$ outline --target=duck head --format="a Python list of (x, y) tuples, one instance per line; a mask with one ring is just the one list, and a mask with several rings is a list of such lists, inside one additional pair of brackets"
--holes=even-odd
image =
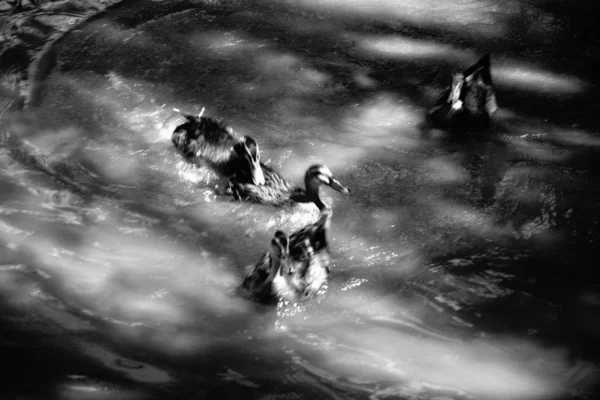
[(275, 270), (271, 270), (273, 277), (278, 271), (282, 276), (285, 274), (290, 274), (293, 272), (289, 263), (290, 259), (289, 254), (289, 239), (283, 231), (279, 230), (275, 232), (275, 233), (273, 238), (271, 242), (271, 253), (276, 261), (275, 265), (271, 267)]
[(277, 231), (271, 245), (278, 247), (272, 250), (277, 250), (279, 255), (279, 273), (282, 277), (293, 275), (299, 268), (301, 275), (312, 262), (315, 256), (315, 251), (309, 236), (304, 237), (302, 241), (296, 244), (294, 250), (290, 249), (290, 239), (281, 231)]
[(244, 160), (246, 164), (246, 169), (242, 172), (248, 175), (251, 181), (255, 185), (263, 185), (265, 182), (265, 178), (260, 163), (260, 153), (258, 145), (254, 139), (249, 136), (246, 136), (232, 148), (233, 150), (240, 159)]
[(307, 201), (314, 202), (322, 212), (326, 207), (319, 197), (319, 187), (323, 184), (327, 185), (341, 193), (348, 194), (350, 193), (350, 189), (341, 184), (337, 179), (335, 179), (332, 173), (325, 165), (319, 164), (315, 164), (308, 168), (305, 175), (305, 181)]

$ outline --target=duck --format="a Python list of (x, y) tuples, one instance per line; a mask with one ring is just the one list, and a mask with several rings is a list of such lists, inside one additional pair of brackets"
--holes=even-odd
[(256, 185), (252, 183), (239, 181), (234, 178), (230, 180), (230, 184), (231, 192), (237, 200), (241, 200), (270, 205), (279, 207), (293, 205), (297, 203), (314, 203), (321, 213), (327, 208), (319, 196), (319, 189), (322, 184), (326, 185), (341, 193), (346, 194), (350, 194), (350, 189), (340, 183), (333, 175), (329, 168), (322, 164), (316, 164), (312, 165), (306, 170), (304, 178), (305, 187), (303, 188), (293, 184), (278, 173), (273, 169), (261, 163), (261, 167), (266, 182), (262, 185)]
[(458, 131), (488, 127), (492, 116), (498, 109), (496, 100), (495, 89), (490, 70), (490, 56), (488, 52), (474, 64), (464, 70), (453, 74), (451, 86), (439, 96), (434, 106), (428, 110), (426, 119), (430, 127)]
[(331, 210), (323, 213), (315, 223), (308, 225), (288, 236), (281, 230), (277, 230), (271, 242), (271, 252), (264, 254), (243, 282), (242, 287), (256, 298), (272, 302), (281, 299), (294, 302), (304, 301), (315, 296), (327, 281), (330, 270), (331, 258), (326, 237), (326, 233), (330, 226)]
[(260, 152), (258, 144), (252, 137), (248, 136), (239, 137), (231, 127), (219, 119), (203, 116), (205, 108), (197, 115), (187, 114), (174, 107), (174, 111), (180, 113), (184, 119), (174, 130), (171, 136), (172, 143), (183, 157), (189, 160), (200, 159), (207, 163), (219, 173), (227, 177), (243, 183), (259, 186), (265, 184), (265, 179), (260, 162)]

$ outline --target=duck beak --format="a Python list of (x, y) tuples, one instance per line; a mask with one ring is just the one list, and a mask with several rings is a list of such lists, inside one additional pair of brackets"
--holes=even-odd
[(293, 272), (289, 257), (289, 240), (286, 234), (283, 231), (277, 230), (274, 237), (272, 240), (272, 243), (276, 248), (278, 256), (279, 266), (279, 273), (282, 277), (284, 274), (284, 269), (286, 269), (288, 274), (292, 274)]
[(292, 275), (294, 272), (294, 270), (289, 260), (287, 258), (285, 259), (280, 260), (281, 265), (280, 270), (280, 275), (283, 276), (284, 276), (284, 269), (286, 270), (285, 273), (288, 275)]
[(280, 276), (284, 276), (284, 269), (287, 270), (289, 269), (288, 263), (286, 262), (288, 261), (283, 258), (280, 258), (279, 261), (279, 272)]
[(331, 178), (329, 185), (331, 187), (337, 191), (341, 193), (348, 194), (350, 193), (350, 189), (341, 184), (337, 179), (333, 178)]

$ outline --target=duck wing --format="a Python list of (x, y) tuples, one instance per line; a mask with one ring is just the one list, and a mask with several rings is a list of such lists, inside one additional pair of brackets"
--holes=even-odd
[(270, 253), (266, 252), (261, 258), (254, 267), (250, 274), (246, 277), (242, 283), (242, 287), (243, 287), (250, 292), (254, 293), (262, 287), (268, 278), (271, 264), (271, 260)]
[(474, 64), (466, 69), (463, 73), (464, 77), (468, 79), (479, 74), (483, 82), (489, 85), (493, 85), (490, 69), (490, 57), (489, 52), (482, 57)]
[(199, 127), (206, 142), (218, 146), (232, 146), (237, 143), (239, 139), (233, 128), (226, 124), (222, 120), (206, 117), (201, 117), (199, 123)]
[(250, 201), (258, 203), (280, 206), (287, 204), (291, 202), (291, 197), (300, 189), (284, 178), (271, 168), (261, 163), (261, 167), (265, 178), (265, 184), (258, 186), (244, 180), (243, 175), (239, 175), (231, 179), (231, 184), (233, 188), (234, 196), (238, 199)]
[(306, 299), (315, 295), (326, 281), (329, 273), (330, 256), (327, 245), (326, 234), (330, 219), (331, 213), (329, 212), (321, 216), (316, 222), (305, 227), (297, 231), (289, 237), (289, 250), (290, 258), (289, 262), (293, 265), (293, 275), (287, 279), (294, 288), (296, 295), (299, 299)]
[(328, 250), (328, 245), (326, 233), (330, 225), (331, 216), (331, 212), (325, 212), (315, 223), (308, 225), (292, 234), (289, 238), (290, 257), (299, 256), (306, 251), (307, 245), (310, 245), (315, 253)]
[(192, 146), (192, 143), (198, 139), (199, 132), (196, 128), (194, 123), (190, 122), (185, 122), (185, 123), (178, 125), (173, 132), (171, 138), (173, 144), (181, 154), (187, 157), (194, 155), (196, 146)]

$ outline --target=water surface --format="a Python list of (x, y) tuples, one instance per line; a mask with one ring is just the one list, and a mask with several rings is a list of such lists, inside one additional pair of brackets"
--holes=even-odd
[[(580, 47), (574, 16), (560, 14), (544, 2), (459, 1), (447, 2), (304, 2), (133, 2), (118, 6), (69, 32), (48, 55), (49, 67), (21, 112), (6, 111), (2, 120), (0, 225), (2, 309), (7, 328), (1, 342), (19, 373), (8, 393), (54, 394), (59, 398), (325, 398), (514, 399), (582, 397), (593, 390), (597, 375), (597, 353), (593, 352), (600, 298), (592, 249), (598, 241), (597, 129), (590, 120), (595, 79), (584, 63), (567, 58), (553, 41)], [(237, 131), (257, 137), (264, 161), (300, 185), (307, 166), (324, 162), (353, 193), (348, 198), (324, 188), (321, 193), (334, 212), (330, 236), (333, 261), (331, 280), (314, 301), (271, 308), (252, 303), (237, 290), (248, 268), (267, 250), (274, 230), (294, 231), (319, 217), (314, 206), (288, 210), (235, 202), (222, 194), (225, 183), (206, 166), (189, 164), (175, 152), (169, 138), (177, 120), (173, 107), (225, 118)], [(490, 134), (459, 141), (440, 131), (422, 132), (423, 114), (447, 83), (453, 69), (469, 64), (490, 49), (500, 108)], [(41, 385), (30, 389), (24, 370)], [(591, 49), (581, 57), (595, 58)]]

